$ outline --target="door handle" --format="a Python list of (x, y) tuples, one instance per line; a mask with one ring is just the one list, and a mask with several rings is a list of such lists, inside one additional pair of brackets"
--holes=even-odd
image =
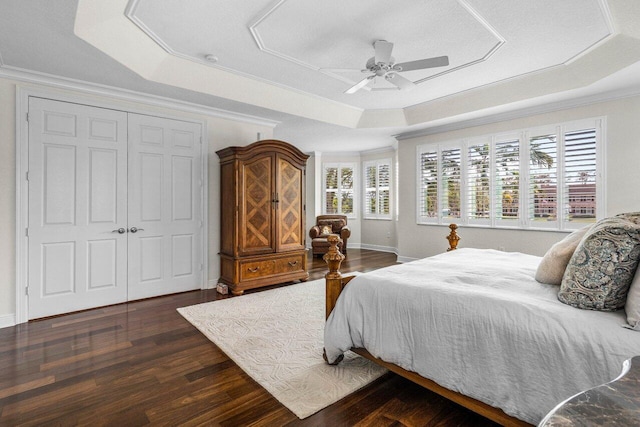
[(116, 229), (112, 230), (112, 233), (115, 233), (116, 232), (120, 234), (124, 234), (127, 230), (126, 229), (121, 227), (121, 228)]
[(129, 231), (132, 233), (135, 233), (139, 231), (144, 231), (144, 229), (143, 228), (131, 227)]

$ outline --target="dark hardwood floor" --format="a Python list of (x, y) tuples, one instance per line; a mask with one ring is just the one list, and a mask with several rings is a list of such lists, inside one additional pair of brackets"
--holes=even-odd
[[(215, 300), (222, 297), (212, 290), (178, 294), (44, 319), (0, 330), (0, 426), (87, 425), (138, 426), (143, 425), (286, 426), (494, 426), (489, 421), (393, 374), (388, 374), (368, 386), (304, 420), (300, 420), (249, 377), (219, 349), (177, 313), (176, 308)], [(396, 263), (396, 255), (366, 250), (351, 249), (341, 271), (370, 271)], [(322, 278), (326, 271), (324, 261), (309, 258), (310, 280)]]

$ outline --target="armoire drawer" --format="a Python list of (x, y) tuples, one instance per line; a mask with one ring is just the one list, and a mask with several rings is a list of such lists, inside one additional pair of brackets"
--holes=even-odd
[(290, 256), (279, 259), (276, 262), (276, 272), (277, 274), (289, 272), (305, 270), (305, 254), (299, 254), (298, 255)]
[(275, 274), (275, 269), (276, 261), (272, 259), (270, 260), (252, 261), (240, 263), (240, 276), (241, 280), (245, 280), (267, 276)]

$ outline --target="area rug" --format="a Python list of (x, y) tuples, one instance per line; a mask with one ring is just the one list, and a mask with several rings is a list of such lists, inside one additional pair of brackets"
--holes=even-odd
[(325, 300), (324, 279), (323, 279), (177, 309), (183, 316), (221, 349), (250, 376), (302, 420), (368, 384), (385, 373), (385, 369), (351, 352), (347, 352), (343, 361), (337, 366), (328, 366), (323, 359), (323, 333), (325, 321)]

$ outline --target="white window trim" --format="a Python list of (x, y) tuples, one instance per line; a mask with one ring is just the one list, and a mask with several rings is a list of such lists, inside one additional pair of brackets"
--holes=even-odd
[[(363, 219), (378, 220), (390, 220), (393, 218), (394, 184), (394, 173), (395, 169), (391, 158), (386, 158), (384, 159), (374, 160), (363, 162), (362, 175), (362, 191)], [(385, 214), (379, 213), (380, 203), (376, 205), (378, 213), (371, 213), (365, 211), (367, 194), (367, 168), (374, 166), (376, 167), (376, 197), (379, 201), (380, 184), (379, 186), (379, 167), (386, 164), (389, 168), (389, 184), (388, 188), (389, 194), (389, 214)]]
[[(555, 133), (558, 137), (557, 173), (564, 183), (564, 137), (567, 132), (595, 127), (596, 135), (596, 221), (605, 217), (607, 204), (605, 191), (606, 169), (606, 117), (597, 117), (550, 125), (445, 142), (416, 145), (416, 223), (420, 225), (445, 225), (454, 222), (460, 225), (481, 227), (557, 231), (571, 231), (584, 226), (580, 222), (571, 223), (565, 220), (564, 208), (560, 204), (564, 202), (564, 189), (558, 189), (558, 220), (545, 223), (531, 221), (528, 213), (530, 197), (528, 187), (530, 179), (529, 172), (529, 136), (547, 133)], [(517, 221), (498, 219), (495, 213), (495, 188), (496, 184), (495, 151), (496, 143), (516, 139), (520, 141), (520, 151), (519, 212)], [(490, 156), (490, 219), (469, 219), (468, 180), (468, 147), (476, 144), (489, 144)], [(461, 173), (463, 188), (461, 196), (461, 218), (443, 218), (441, 206), (442, 199), (441, 178), (441, 151), (452, 147), (461, 148), (461, 163), (463, 167)], [(438, 211), (436, 217), (422, 217), (420, 204), (421, 194), (421, 153), (437, 151), (438, 161)]]
[[(334, 167), (338, 168), (338, 189), (337, 187), (339, 208), (336, 214), (346, 215), (348, 219), (357, 219), (358, 205), (358, 179), (359, 173), (356, 162), (327, 162), (322, 164), (322, 213), (327, 215), (326, 208), (326, 203), (327, 201), (326, 196), (327, 192), (326, 183), (326, 169)], [(345, 214), (341, 211), (341, 200), (340, 195), (342, 191), (341, 186), (340, 168), (351, 168), (353, 171), (353, 213)]]

